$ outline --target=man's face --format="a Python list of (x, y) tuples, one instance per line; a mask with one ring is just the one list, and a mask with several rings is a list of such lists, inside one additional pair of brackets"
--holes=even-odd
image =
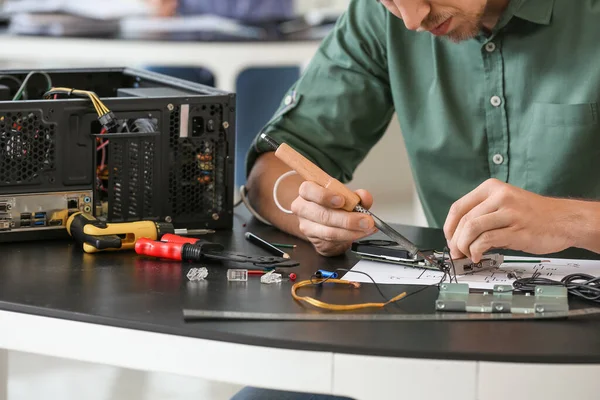
[(455, 42), (470, 39), (476, 36), (483, 26), (483, 20), (491, 0), (379, 0), (385, 7), (396, 16), (403, 20), (408, 29), (420, 31), (428, 31), (437, 36), (444, 36)]

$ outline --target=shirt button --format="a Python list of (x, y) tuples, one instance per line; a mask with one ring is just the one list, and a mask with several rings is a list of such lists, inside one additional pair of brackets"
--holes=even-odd
[(500, 154), (495, 154), (492, 159), (494, 163), (494, 164), (499, 165), (503, 163), (504, 159), (502, 155)]
[(486, 51), (490, 53), (494, 52), (496, 48), (496, 47), (495, 43), (491, 42), (488, 42), (485, 46)]
[(284, 101), (285, 105), (287, 106), (291, 105), (293, 100), (291, 95), (290, 97), (289, 95), (287, 96), (286, 97)]
[(495, 107), (501, 106), (502, 102), (501, 98), (497, 96), (493, 96), (490, 100), (491, 104)]

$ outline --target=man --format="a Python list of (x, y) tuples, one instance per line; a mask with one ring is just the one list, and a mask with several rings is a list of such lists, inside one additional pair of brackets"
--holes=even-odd
[[(279, 115), (266, 128), (266, 132), (278, 141), (290, 144), (333, 176), (347, 183), (356, 167), (385, 131), (394, 110), (398, 114), (418, 190), (430, 225), (443, 228), (453, 257), (479, 261), (483, 252), (492, 248), (507, 248), (534, 253), (549, 253), (573, 246), (600, 252), (600, 204), (593, 201), (600, 196), (600, 181), (593, 174), (600, 169), (600, 132), (597, 103), (600, 97), (600, 52), (596, 43), (600, 33), (600, 1), (576, 2), (565, 0), (363, 0), (354, 0), (332, 34), (325, 40), (306, 72), (291, 90)], [(284, 207), (293, 210), (293, 214), (282, 213), (273, 203), (273, 183), (290, 168), (268, 151), (269, 147), (258, 139), (247, 160), (249, 198), (258, 212), (280, 229), (311, 241), (319, 253), (329, 256), (344, 253), (353, 241), (374, 233), (374, 221), (363, 214), (343, 212), (341, 198), (311, 182), (305, 182), (297, 175), (282, 180), (276, 195)], [(367, 207), (374, 201), (366, 190), (357, 191)]]
[[(274, 139), (291, 145), (336, 178), (348, 183), (354, 170), (385, 131), (394, 111), (398, 114), (418, 191), (430, 225), (443, 229), (453, 257), (479, 261), (486, 249), (507, 248), (540, 254), (578, 247), (600, 252), (600, 179), (600, 128), (597, 109), (600, 96), (600, 49), (596, 41), (600, 34), (600, 1), (532, 0), (353, 0), (330, 36), (326, 38), (306, 72), (294, 86), (266, 130)], [(293, 211), (290, 215), (279, 210), (273, 199), (274, 182), (290, 169), (273, 155), (268, 146), (257, 139), (247, 159), (249, 197), (257, 212), (281, 229), (311, 242), (319, 253), (330, 257), (345, 252), (353, 241), (374, 233), (374, 221), (363, 214), (342, 211), (343, 200), (330, 191), (293, 175), (280, 181), (277, 197), (282, 206)], [(272, 393), (272, 397), (255, 389), (246, 389), (234, 399), (296, 398), (319, 399), (312, 395)], [(365, 206), (370, 207), (374, 199), (365, 189), (357, 191)]]

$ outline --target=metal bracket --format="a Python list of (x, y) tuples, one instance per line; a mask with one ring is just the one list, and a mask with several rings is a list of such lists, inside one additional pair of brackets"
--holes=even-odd
[(505, 313), (526, 314), (550, 312), (565, 312), (569, 310), (568, 301), (568, 292), (566, 288), (561, 286), (536, 286), (534, 297), (529, 293), (514, 295), (512, 285), (495, 285), (493, 292), (470, 293), (468, 284), (447, 283), (440, 286), (440, 292), (436, 304), (436, 311), (451, 311), (483, 313)]
[(445, 260), (446, 266), (454, 273), (455, 270), (456, 275), (464, 275), (499, 268), (504, 261), (504, 256), (497, 253), (486, 254), (480, 262), (474, 263), (467, 258), (455, 260), (451, 263), (447, 260)]

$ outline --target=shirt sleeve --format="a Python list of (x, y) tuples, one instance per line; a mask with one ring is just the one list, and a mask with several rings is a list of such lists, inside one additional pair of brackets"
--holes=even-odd
[[(343, 182), (350, 182), (356, 168), (386, 131), (394, 111), (387, 66), (386, 49), (386, 27), (389, 16), (387, 10), (375, 0), (352, 0), (346, 12), (340, 17), (332, 31), (325, 39), (299, 80), (292, 86), (272, 119), (262, 130), (279, 142), (285, 142), (326, 171), (330, 175)], [(258, 133), (246, 157), (246, 171), (248, 175), (259, 154), (271, 150)]]

